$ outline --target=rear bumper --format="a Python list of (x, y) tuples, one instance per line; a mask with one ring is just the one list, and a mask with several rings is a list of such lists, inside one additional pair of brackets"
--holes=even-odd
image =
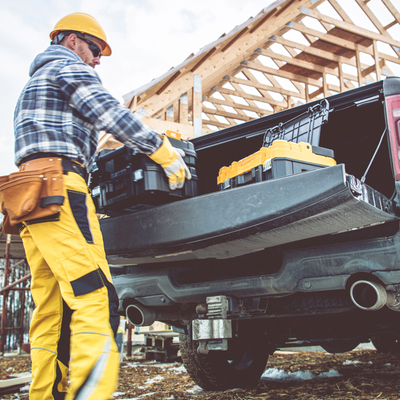
[(346, 289), (346, 282), (350, 276), (360, 273), (367, 273), (376, 277), (385, 285), (400, 284), (400, 232), (395, 235), (388, 237), (341, 243), (285, 251), (281, 268), (277, 274), (263, 275), (190, 284), (178, 284), (174, 268), (160, 268), (143, 271), (115, 276), (114, 281), (121, 303), (126, 299), (134, 299), (144, 305), (154, 307), (172, 305), (177, 303), (204, 302), (207, 296), (223, 295), (238, 297), (279, 297), (301, 292), (305, 293), (329, 291)]

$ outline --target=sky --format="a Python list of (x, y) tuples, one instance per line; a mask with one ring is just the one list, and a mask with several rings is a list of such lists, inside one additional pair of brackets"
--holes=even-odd
[(73, 12), (85, 12), (95, 17), (104, 29), (113, 52), (111, 56), (102, 58), (101, 65), (96, 67), (105, 88), (122, 103), (122, 96), (158, 77), (185, 60), (188, 56), (231, 30), (274, 2), (270, 0), (204, 0), (200, 1), (176, 0), (171, 1), (159, 0), (53, 0), (0, 0), (2, 19), (0, 26), (3, 56), (0, 65), (0, 115), (1, 119), (0, 140), (0, 175), (5, 175), (16, 170), (13, 159), (14, 146), (13, 127), (13, 115), (18, 96), (29, 78), (28, 73), (29, 67), (35, 56), (46, 49), (50, 43), (49, 34), (60, 19)]

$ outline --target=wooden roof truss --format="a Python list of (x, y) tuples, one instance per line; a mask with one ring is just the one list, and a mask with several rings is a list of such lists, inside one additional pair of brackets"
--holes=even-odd
[[(358, 5), (360, 13), (370, 21), (372, 29), (368, 29), (358, 26), (340, 5), (341, 0), (282, 0), (275, 3), (229, 33), (221, 37), (197, 55), (190, 55), (187, 60), (164, 77), (142, 90), (133, 91), (126, 104), (133, 112), (138, 112), (144, 122), (159, 132), (164, 132), (168, 129), (180, 132), (184, 139), (204, 134), (257, 118), (323, 97), (376, 81), (393, 74), (392, 67), (400, 68), (400, 41), (393, 39), (394, 33), (400, 34), (400, 13), (393, 4), (395, 0), (346, 0)], [(384, 26), (371, 7), (377, 3), (385, 9), (385, 19), (389, 22)], [(108, 135), (104, 135), (100, 147), (114, 147), (120, 144)], [(328, 15), (326, 9), (333, 11)]]

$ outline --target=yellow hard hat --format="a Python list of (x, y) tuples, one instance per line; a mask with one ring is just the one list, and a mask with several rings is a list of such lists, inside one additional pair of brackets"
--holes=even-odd
[(50, 35), (51, 41), (62, 31), (75, 31), (87, 34), (101, 40), (103, 44), (104, 48), (102, 55), (107, 56), (111, 55), (111, 49), (107, 42), (107, 39), (104, 31), (100, 25), (95, 18), (85, 13), (77, 12), (68, 15), (62, 18), (56, 25)]

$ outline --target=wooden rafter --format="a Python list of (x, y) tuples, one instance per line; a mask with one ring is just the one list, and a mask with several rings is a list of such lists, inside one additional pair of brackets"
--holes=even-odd
[[(379, 16), (373, 13), (368, 0), (350, 0), (358, 5), (377, 30), (372, 31), (357, 25), (357, 16), (348, 14), (336, 0), (278, 0), (255, 16), (202, 49), (198, 54), (192, 54), (179, 66), (171, 70), (142, 89), (138, 89), (129, 94), (127, 104), (132, 111), (144, 108), (148, 114), (142, 120), (155, 129), (163, 130), (167, 127), (182, 132), (184, 138), (194, 136), (194, 120), (198, 124), (202, 114), (202, 133), (212, 132), (208, 125), (221, 129), (294, 106), (300, 102), (309, 102), (319, 97), (345, 91), (391, 74), (389, 64), (400, 65), (400, 41), (391, 36), (392, 27), (400, 27), (400, 8), (397, 4), (398, 0), (376, 0), (392, 14), (393, 21), (382, 23)], [(324, 32), (312, 28), (305, 17), (317, 19), (325, 30)], [(337, 14), (325, 15), (319, 6), (328, 3)], [(105, 135), (102, 139), (103, 146), (115, 146), (116, 142)], [(383, 53), (379, 41), (394, 50), (392, 54)], [(201, 80), (201, 89), (194, 90), (195, 75)], [(223, 98), (215, 98), (217, 91)], [(285, 82), (290, 82), (292, 86), (286, 86)], [(285, 54), (278, 49), (285, 49)]]

